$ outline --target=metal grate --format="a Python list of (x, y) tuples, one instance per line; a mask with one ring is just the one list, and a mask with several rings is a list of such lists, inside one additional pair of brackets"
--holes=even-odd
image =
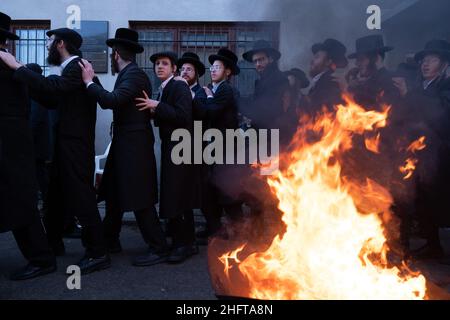
[(40, 65), (44, 71), (44, 75), (48, 75), (49, 68), (47, 64), (46, 33), (50, 28), (50, 21), (13, 21), (12, 28), (13, 32), (19, 36), (20, 40), (16, 41), (11, 49), (12, 52), (20, 62), (27, 64), (30, 63), (36, 63)]
[[(180, 57), (184, 52), (191, 51), (196, 52), (207, 68), (211, 65), (208, 60), (209, 55), (216, 53), (221, 47), (226, 47), (236, 53), (239, 59), (238, 65), (241, 69), (241, 74), (233, 79), (242, 96), (248, 96), (254, 92), (254, 82), (257, 76), (252, 64), (243, 60), (242, 55), (245, 51), (250, 50), (254, 41), (261, 39), (267, 40), (277, 47), (279, 42), (279, 22), (250, 22), (228, 23), (193, 22), (130, 22), (130, 27), (138, 31), (140, 40), (145, 49), (144, 53), (137, 57), (138, 63), (147, 73), (155, 86), (159, 86), (160, 82), (154, 73), (153, 66), (149, 59), (152, 54), (162, 51), (175, 51)], [(200, 80), (200, 85), (208, 85), (211, 81), (210, 74), (207, 72)]]

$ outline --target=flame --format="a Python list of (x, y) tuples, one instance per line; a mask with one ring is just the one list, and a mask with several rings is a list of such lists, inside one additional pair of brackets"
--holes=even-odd
[(366, 148), (374, 153), (379, 153), (380, 134), (379, 132), (375, 137), (365, 139), (365, 144)]
[[(254, 253), (239, 261), (236, 255), (245, 248), (245, 244), (219, 257), (224, 266), (225, 275), (229, 276), (229, 258), (235, 262), (241, 275), (248, 281), (248, 297), (260, 299), (421, 299), (425, 297), (426, 281), (423, 275), (413, 273), (408, 268), (388, 266), (386, 256), (388, 248), (381, 216), (390, 213), (392, 198), (385, 188), (369, 179), (361, 185), (341, 177), (341, 160), (337, 155), (352, 148), (352, 135), (375, 131), (385, 126), (389, 108), (382, 112), (366, 111), (346, 97), (347, 106), (339, 105), (333, 113), (325, 112), (313, 122), (300, 126), (294, 138), (295, 150), (288, 155), (289, 166), (266, 180), (279, 201), (278, 207), (282, 212), (282, 220), (287, 225), (284, 235), (276, 235), (267, 251)], [(320, 133), (319, 141), (307, 142), (306, 132)]]
[[(405, 160), (405, 164), (404, 165), (399, 167), (399, 171), (403, 174), (405, 174), (406, 175), (402, 178), (405, 180), (411, 178), (415, 170), (418, 163), (418, 160), (415, 158), (409, 158)], [(414, 141), (408, 146), (406, 150), (414, 154), (418, 151), (422, 150), (426, 147), (425, 140), (425, 136), (423, 136), (418, 139)]]
[(414, 153), (417, 151), (423, 150), (426, 146), (425, 141), (425, 136), (423, 136), (413, 142), (408, 146), (407, 151)]

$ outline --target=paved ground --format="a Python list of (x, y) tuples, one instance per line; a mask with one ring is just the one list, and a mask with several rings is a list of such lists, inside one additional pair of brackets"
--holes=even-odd
[[(124, 252), (113, 256), (113, 267), (107, 270), (81, 277), (81, 290), (68, 290), (66, 286), (67, 275), (65, 273), (67, 266), (76, 262), (81, 256), (83, 252), (79, 239), (65, 239), (68, 255), (58, 259), (59, 268), (57, 273), (23, 282), (13, 282), (6, 279), (16, 267), (23, 265), (25, 261), (19, 252), (11, 233), (0, 234), (0, 299), (53, 299), (57, 300), (74, 299), (176, 299), (184, 300), (193, 299), (207, 300), (216, 299), (210, 283), (207, 267), (206, 247), (200, 247), (200, 254), (193, 257), (181, 265), (171, 265), (163, 264), (150, 267), (138, 268), (131, 266), (130, 262), (133, 255), (139, 254), (145, 250), (145, 245), (141, 238), (133, 219), (127, 217), (121, 238)], [(445, 266), (435, 262), (417, 264), (428, 278), (450, 292), (450, 266)], [(444, 241), (447, 253), (450, 254), (450, 229), (441, 231), (441, 237)], [(420, 240), (415, 240), (412, 245), (416, 246), (420, 245)]]

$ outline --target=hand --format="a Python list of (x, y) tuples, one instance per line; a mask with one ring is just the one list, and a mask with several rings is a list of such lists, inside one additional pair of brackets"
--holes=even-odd
[(146, 98), (136, 98), (135, 100), (141, 103), (136, 104), (136, 106), (139, 107), (139, 111), (143, 111), (149, 109), (151, 113), (154, 113), (156, 108), (159, 104), (159, 101), (151, 99), (150, 99), (145, 91), (143, 91), (144, 97)]
[(186, 81), (188, 80), (186, 80), (180, 76), (178, 76), (174, 77), (174, 80), (177, 81), (183, 81), (184, 82), (189, 86), (188, 82)]
[(22, 63), (17, 62), (16, 58), (12, 55), (11, 54), (6, 52), (0, 51), (0, 59), (10, 68), (14, 70), (16, 70), (24, 65), (20, 64)]
[(399, 90), (400, 94), (400, 95), (404, 97), (407, 94), (408, 90), (407, 85), (405, 79), (406, 78), (399, 77), (395, 77), (393, 78), (392, 78), (394, 85)]
[(93, 68), (91, 63), (84, 59), (82, 59), (82, 63), (80, 62), (78, 62), (79, 65), (82, 71), (82, 78), (85, 84), (87, 84), (93, 81), (93, 79), (95, 76), (95, 72)]
[(210, 88), (209, 88), (205, 86), (205, 87), (202, 88), (206, 91), (205, 92), (208, 97), (210, 96), (214, 96), (214, 95)]

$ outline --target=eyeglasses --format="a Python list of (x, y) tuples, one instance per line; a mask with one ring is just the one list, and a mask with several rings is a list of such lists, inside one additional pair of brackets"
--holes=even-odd
[(213, 65), (208, 69), (212, 72), (213, 71), (217, 71), (222, 69), (222, 67), (217, 65)]

